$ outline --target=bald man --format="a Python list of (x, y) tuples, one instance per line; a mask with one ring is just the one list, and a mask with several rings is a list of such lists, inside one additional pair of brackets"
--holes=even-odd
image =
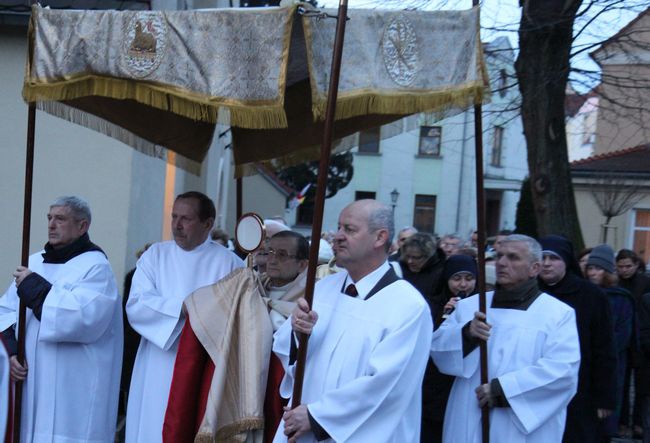
[(394, 232), (392, 210), (375, 200), (359, 200), (349, 205), (341, 213), (334, 243), (337, 265), (346, 269), (322, 280), (316, 286), (312, 311), (303, 298), (299, 300), (290, 320), (275, 333), (274, 350), (285, 366), (286, 374), (281, 387), (281, 395), (286, 398), (292, 396), (295, 347), (294, 332), (311, 335), (301, 405), (285, 413), (273, 442), (303, 442), (327, 440), (350, 441), (418, 442), (420, 437), (421, 383), (427, 361), (432, 332), (432, 321), (427, 303), (416, 289), (404, 280), (398, 279), (387, 260), (389, 247)]

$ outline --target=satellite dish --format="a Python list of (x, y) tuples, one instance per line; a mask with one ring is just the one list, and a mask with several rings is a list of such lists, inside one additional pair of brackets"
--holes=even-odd
[(250, 253), (256, 250), (262, 246), (266, 236), (266, 234), (263, 220), (256, 213), (246, 213), (241, 217), (237, 223), (235, 234), (235, 240), (238, 248), (246, 253)]

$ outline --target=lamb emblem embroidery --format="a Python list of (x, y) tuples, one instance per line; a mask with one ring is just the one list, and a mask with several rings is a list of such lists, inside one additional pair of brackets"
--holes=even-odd
[(148, 76), (156, 70), (163, 58), (166, 46), (167, 29), (165, 20), (162, 14), (158, 12), (143, 11), (135, 14), (128, 24), (125, 32), (124, 57), (124, 61), (127, 69), (134, 77), (143, 78)]

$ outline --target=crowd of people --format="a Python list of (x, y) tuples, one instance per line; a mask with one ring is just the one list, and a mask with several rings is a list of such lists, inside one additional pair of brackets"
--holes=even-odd
[[(172, 240), (146, 245), (127, 280), (121, 297), (105, 252), (89, 238), (91, 215), (89, 204), (79, 197), (60, 197), (48, 207), (48, 244), (14, 272), (14, 280), (0, 301), (0, 328), (4, 345), (0, 358), (0, 418), (9, 417), (9, 381), (20, 381), (23, 395), (19, 433), (23, 442), (113, 442), (119, 413), (126, 415), (125, 441), (136, 443), (211, 441), (273, 442), (310, 442), (314, 441), (474, 443), (482, 441), (482, 411), (488, 411), (490, 440), (497, 442), (608, 442), (615, 436), (636, 436), (650, 443), (650, 282), (642, 259), (630, 249), (616, 252), (605, 243), (576, 254), (570, 240), (557, 234), (537, 239), (502, 230), (488, 250), (478, 251), (476, 231), (467, 240), (454, 233), (438, 238), (409, 226), (395, 233), (392, 210), (376, 200), (354, 201), (340, 212), (337, 232), (323, 235), (312, 306), (304, 298), (310, 241), (278, 220), (265, 220), (266, 240), (254, 254), (252, 268), (233, 252), (228, 233), (212, 230), (216, 214), (213, 202), (201, 192), (189, 192), (176, 196), (171, 213)], [(479, 310), (477, 254), (488, 258), (486, 312)], [(17, 359), (18, 302), (26, 304), (24, 363)], [(296, 368), (305, 343), (309, 343), (303, 375)], [(0, 434), (13, 435), (11, 420), (0, 420)], [(300, 400), (293, 402), (294, 387), (304, 375)], [(488, 351), (485, 368), (481, 368), (480, 349)]]

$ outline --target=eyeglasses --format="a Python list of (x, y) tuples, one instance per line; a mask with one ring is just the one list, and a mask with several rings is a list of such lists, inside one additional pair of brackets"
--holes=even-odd
[(279, 250), (277, 251), (271, 248), (270, 248), (266, 250), (266, 252), (269, 257), (274, 256), (278, 261), (282, 262), (287, 260), (291, 258), (297, 258), (297, 255), (291, 255), (287, 253), (287, 252), (283, 250)]

